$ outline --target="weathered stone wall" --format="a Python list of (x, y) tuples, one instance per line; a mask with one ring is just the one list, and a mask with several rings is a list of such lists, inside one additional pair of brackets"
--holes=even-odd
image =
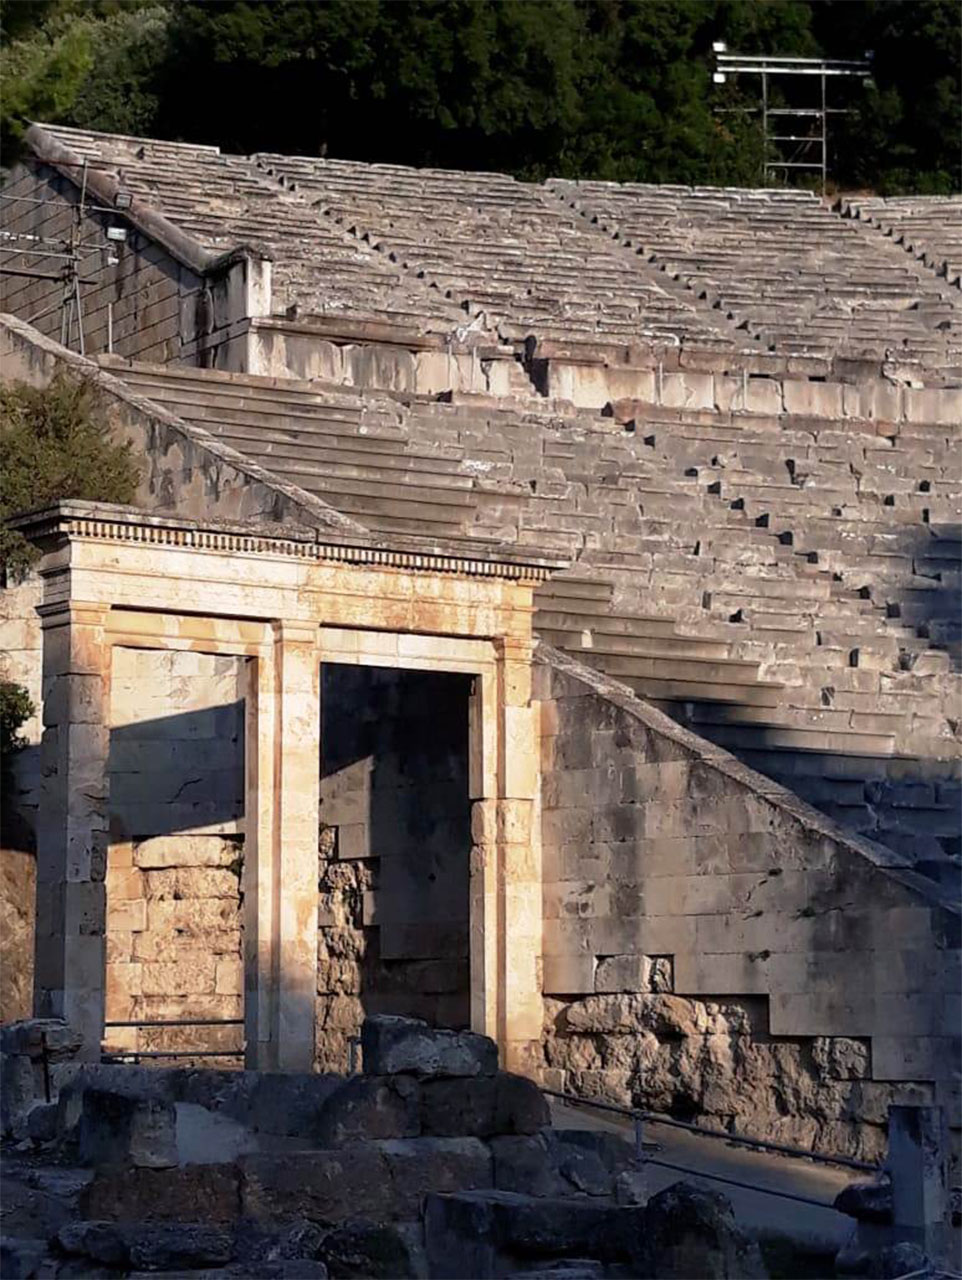
[[(3, 232), (24, 237), (12, 243), (18, 248), (60, 252), (59, 242), (73, 239), (89, 247), (80, 253), (78, 267), (83, 318), (84, 351), (89, 354), (109, 351), (109, 339), (116, 354), (163, 363), (196, 355), (198, 337), (210, 328), (210, 299), (204, 280), (130, 226), (125, 243), (106, 239), (107, 225), (126, 225), (121, 215), (91, 213), (77, 219), (78, 188), (50, 168), (40, 165), (37, 171), (19, 166), (5, 187)], [(64, 283), (60, 276), (63, 260), (18, 255), (9, 265), (52, 275), (50, 280), (5, 275), (0, 283), (0, 309), (19, 316), (58, 341), (65, 334), (70, 347), (79, 349), (75, 305), (68, 329), (64, 331)]]
[(319, 1067), (343, 1070), (349, 1062), (348, 1038), (358, 1034), (364, 1015), (379, 1012), (421, 1017), (436, 1026), (463, 1027), (469, 1023), (468, 936), (468, 882), (471, 841), (467, 775), (467, 676), (327, 664), (322, 669), (322, 766), (319, 847), (319, 897), (317, 1051)]
[[(241, 919), (243, 858), (244, 660), (207, 654), (115, 648), (111, 685), (110, 798), (111, 839), (107, 875), (107, 1021), (179, 1019), (236, 1019), (242, 1016), (243, 973)], [(108, 1029), (106, 1040), (112, 1047), (145, 1049), (240, 1048), (241, 1027)]]
[(789, 794), (638, 701), (613, 682), (552, 653), (537, 669), (542, 709), (543, 782), (545, 1059), (549, 1081), (562, 1088), (838, 1152), (874, 1157), (884, 1151), (884, 1122), (889, 1101), (935, 1097), (958, 1115), (950, 1075), (958, 1054), (959, 953), (958, 915), (939, 905), (939, 893), (878, 847), (851, 839)]

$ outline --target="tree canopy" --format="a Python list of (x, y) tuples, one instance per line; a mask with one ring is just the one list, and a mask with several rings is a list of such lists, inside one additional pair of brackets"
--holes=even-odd
[(36, 555), (21, 533), (7, 526), (8, 517), (60, 499), (78, 499), (122, 503), (132, 502), (136, 491), (137, 473), (127, 444), (112, 443), (98, 391), (89, 381), (58, 374), (47, 388), (39, 389), (19, 382), (0, 386), (0, 569), (9, 579), (23, 574)]
[(835, 81), (832, 91), (853, 114), (833, 119), (830, 170), (837, 184), (878, 190), (946, 192), (962, 188), (960, 78), (961, 9), (954, 0), (150, 0), (18, 0), (2, 9), (3, 136), (9, 151), (26, 119), (44, 119), (83, 127), (209, 143), (240, 153), (263, 149), (375, 161), (500, 170), (531, 179), (559, 176), (664, 182), (759, 183), (764, 175), (758, 116), (714, 109), (756, 105), (757, 84), (712, 85), (712, 41), (723, 40), (736, 52), (839, 57), (874, 55), (871, 85)]

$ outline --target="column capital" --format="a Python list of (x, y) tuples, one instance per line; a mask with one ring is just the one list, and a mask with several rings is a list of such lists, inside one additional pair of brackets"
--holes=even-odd
[(289, 644), (301, 644), (310, 645), (320, 648), (320, 628), (318, 623), (314, 621), (280, 619), (274, 620), (272, 624), (276, 643)]
[(111, 607), (100, 602), (88, 602), (71, 598), (41, 604), (36, 608), (41, 620), (42, 629), (47, 629), (66, 625), (99, 628), (105, 628)]

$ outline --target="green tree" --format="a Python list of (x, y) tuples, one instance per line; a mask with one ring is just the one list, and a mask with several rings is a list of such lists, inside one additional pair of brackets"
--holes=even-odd
[(60, 374), (43, 390), (20, 383), (0, 386), (0, 568), (9, 580), (22, 576), (37, 554), (24, 537), (7, 523), (11, 516), (65, 498), (122, 503), (132, 502), (137, 488), (137, 472), (130, 455), (129, 445), (112, 443), (97, 387), (88, 381)]
[[(742, 77), (718, 89), (712, 82), (712, 41), (723, 40), (737, 52), (852, 57), (873, 49), (875, 77), (868, 90), (834, 81), (833, 92), (854, 114), (833, 119), (831, 170), (839, 183), (889, 190), (957, 190), (962, 184), (959, 161), (962, 10), (957, 0), (20, 0), (3, 8), (3, 138), (8, 151), (26, 119), (44, 118), (92, 128), (217, 144), (230, 151), (276, 150), (375, 161), (501, 170), (530, 180), (557, 175), (663, 182), (758, 183), (764, 174), (759, 115), (727, 109), (758, 106), (758, 84)], [(773, 85), (774, 101), (794, 105), (805, 85)]]
[(156, 0), (44, 0), (37, 3), (4, 4), (0, 66), (3, 87), (0, 141), (6, 166), (17, 156), (24, 128), (30, 120), (53, 121), (108, 131), (135, 133), (152, 129), (159, 104), (152, 84), (167, 55), (167, 7)]

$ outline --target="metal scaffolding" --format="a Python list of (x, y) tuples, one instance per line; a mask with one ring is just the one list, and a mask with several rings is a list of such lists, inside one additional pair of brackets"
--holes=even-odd
[[(713, 82), (724, 85), (730, 77), (741, 75), (759, 76), (761, 81), (761, 107), (715, 108), (718, 113), (761, 115), (763, 130), (763, 171), (765, 183), (787, 176), (790, 171), (805, 170), (819, 173), (821, 193), (826, 194), (828, 171), (828, 125), (830, 116), (851, 114), (850, 109), (828, 106), (828, 82), (830, 78), (857, 79), (867, 83), (871, 76), (870, 60), (838, 60), (729, 54), (723, 42), (713, 44), (716, 63)], [(771, 106), (769, 93), (771, 80), (786, 78), (816, 78), (820, 94), (815, 104), (802, 107)], [(793, 148), (787, 155), (781, 150), (786, 144)]]

